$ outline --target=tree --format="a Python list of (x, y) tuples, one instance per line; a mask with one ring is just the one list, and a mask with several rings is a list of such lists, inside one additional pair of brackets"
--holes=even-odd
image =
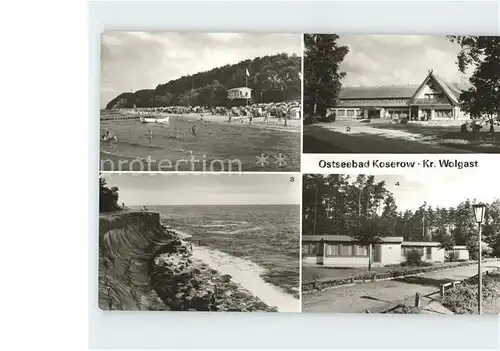
[(340, 65), (349, 51), (348, 46), (339, 46), (337, 43), (338, 35), (334, 34), (304, 34), (304, 41), (305, 48), (304, 53), (304, 114), (314, 121), (317, 116), (326, 116), (327, 108), (336, 105), (341, 88), (341, 80), (345, 77), (346, 73), (340, 71)]
[(301, 70), (301, 58), (294, 54), (281, 53), (270, 56), (258, 57), (252, 60), (245, 60), (232, 65), (227, 65), (191, 75), (187, 75), (158, 85), (154, 90), (141, 90), (134, 93), (122, 93), (107, 104), (106, 109), (122, 107), (124, 108), (131, 107), (135, 104), (139, 107), (157, 107), (181, 105), (186, 106), (219, 106), (230, 107), (230, 102), (227, 98), (227, 90), (232, 88), (246, 86), (246, 70), (248, 69), (251, 75), (248, 80), (248, 87), (253, 89), (253, 96), (255, 100), (260, 102), (262, 93), (263, 102), (282, 102), (284, 98), (290, 99), (300, 99), (301, 85), (299, 74)]
[(379, 243), (384, 231), (384, 225), (383, 221), (380, 217), (376, 216), (374, 217), (361, 219), (358, 227), (354, 237), (360, 246), (364, 246), (368, 248), (368, 270), (371, 271), (372, 261), (372, 249), (374, 244)]
[(500, 200), (495, 200), (486, 208), (485, 219), (485, 225), (483, 226), (482, 237), (483, 241), (489, 245), (492, 250), (492, 254), (497, 257), (500, 257)]
[(460, 101), (464, 110), (473, 117), (479, 117), (486, 114), (490, 121), (490, 132), (494, 133), (494, 116), (500, 117), (500, 37), (486, 36), (449, 36), (450, 41), (459, 44), (461, 49), (457, 56), (459, 69), (463, 74), (470, 68), (475, 69), (469, 80), (473, 86), (467, 90), (462, 92), (460, 96)]
[(450, 234), (452, 233), (447, 232), (445, 228), (441, 227), (439, 227), (435, 232), (435, 240), (436, 240), (441, 244), (441, 248), (442, 248), (446, 250), (451, 250), (455, 244), (455, 238)]
[(383, 222), (384, 228), (384, 236), (395, 236), (397, 232), (396, 231), (397, 224), (398, 220), (398, 216), (397, 207), (395, 200), (392, 194), (389, 193), (384, 201), (384, 209), (381, 215), (381, 218)]
[(111, 212), (118, 211), (122, 209), (118, 204), (118, 187), (112, 187), (110, 188), (106, 186), (106, 180), (100, 176), (99, 181), (99, 186), (100, 190), (99, 195), (99, 212)]

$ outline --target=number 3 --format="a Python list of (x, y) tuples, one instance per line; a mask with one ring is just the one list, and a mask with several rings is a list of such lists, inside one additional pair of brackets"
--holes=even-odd
[(290, 177), (290, 182), (294, 182), (294, 177)]

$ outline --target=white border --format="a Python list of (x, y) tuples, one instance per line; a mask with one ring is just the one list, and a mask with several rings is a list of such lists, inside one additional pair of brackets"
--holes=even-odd
[[(93, 297), (89, 306), (90, 347), (111, 348), (318, 348), (326, 347), (345, 348), (498, 348), (498, 320), (493, 316), (470, 317), (442, 316), (434, 318), (427, 316), (412, 316), (301, 314), (198, 314), (174, 313), (170, 314), (141, 312), (137, 313), (99, 313), (96, 308), (95, 274), (96, 270), (97, 192), (96, 172), (98, 164), (97, 138), (98, 134), (98, 79), (92, 81), (90, 87), (90, 140), (89, 195), (91, 204), (89, 217), (90, 293)], [(258, 32), (317, 32), (399, 34), (498, 34), (498, 3), (492, 1), (400, 2), (282, 2), (258, 3), (246, 2), (194, 3), (186, 2), (90, 3), (90, 77), (94, 79), (99, 77), (99, 34), (104, 30), (145, 30)], [(53, 308), (62, 307), (55, 304)]]

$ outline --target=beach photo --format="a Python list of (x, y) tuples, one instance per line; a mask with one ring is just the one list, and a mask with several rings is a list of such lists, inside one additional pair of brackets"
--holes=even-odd
[(435, 172), (418, 175), (380, 175), (304, 174), (303, 179), (302, 229), (302, 312), (418, 314), (452, 315), (457, 314), (486, 314), (495, 315), (500, 313), (500, 188), (495, 176), (483, 173), (454, 175)]
[(302, 35), (298, 34), (192, 33), (134, 32), (118, 31), (102, 33), (101, 52), (100, 136), (100, 170), (105, 171), (145, 171), (262, 172), (266, 171), (281, 172), (300, 171), (302, 117), (301, 98)]
[(99, 214), (99, 307), (104, 310), (204, 311), (269, 312), (300, 312), (299, 288), (300, 234), (300, 174), (272, 174), (134, 173), (114, 174), (104, 173), (100, 175)]
[(500, 153), (500, 37), (474, 36), (372, 35), (304, 34), (304, 134), (303, 149), (305, 153), (430, 153), (434, 154), (455, 153)]

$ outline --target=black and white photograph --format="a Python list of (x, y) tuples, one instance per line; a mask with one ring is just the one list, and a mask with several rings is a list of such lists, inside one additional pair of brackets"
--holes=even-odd
[(367, 35), (304, 34), (304, 132), (303, 153), (388, 153), (427, 153), (434, 154), (457, 153), (499, 153), (500, 147), (500, 37), (486, 36)]
[(100, 130), (100, 170), (105, 171), (196, 171), (239, 172), (251, 171), (300, 172), (301, 134), (302, 34), (190, 33), (132, 32), (117, 31), (102, 33), (101, 54)]
[(259, 174), (197, 173), (102, 173), (99, 179), (99, 309), (104, 310), (177, 311), (300, 312), (299, 288), (300, 284), (300, 174), (288, 173)]
[(451, 176), (442, 172), (433, 172), (424, 175), (308, 174), (303, 175), (302, 231), (302, 312), (418, 314), (452, 315), (457, 314), (500, 315), (500, 189), (495, 175), (486, 172), (470, 175)]

